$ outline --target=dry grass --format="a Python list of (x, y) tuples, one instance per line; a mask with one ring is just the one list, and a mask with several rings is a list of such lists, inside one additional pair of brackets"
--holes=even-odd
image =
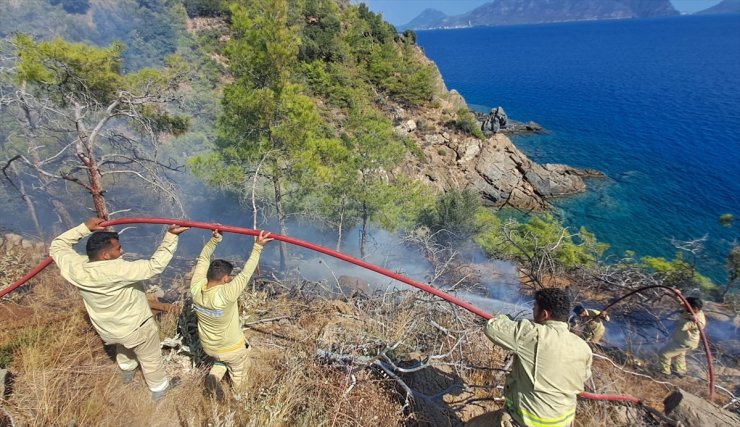
[[(301, 426), (334, 425), (339, 426), (402, 425), (403, 419), (392, 382), (361, 372), (356, 375), (358, 381), (351, 393), (344, 394), (349, 385), (347, 374), (317, 362), (315, 358), (315, 339), (329, 319), (319, 308), (308, 310), (303, 305), (283, 299), (270, 298), (264, 293), (250, 295), (249, 308), (257, 317), (288, 315), (304, 312), (301, 317), (283, 324), (263, 324), (263, 329), (249, 331), (256, 349), (248, 387), (238, 401), (230, 392), (226, 403), (218, 403), (203, 394), (204, 369), (186, 369), (173, 362), (166, 367), (171, 375), (179, 375), (184, 382), (159, 403), (150, 403), (148, 391), (139, 373), (132, 386), (120, 384), (114, 362), (90, 324), (76, 290), (59, 278), (52, 269), (30, 290), (12, 294), (14, 301), (4, 301), (0, 312), (6, 316), (0, 324), (7, 325), (18, 313), (24, 318), (0, 330), (0, 346), (7, 357), (7, 366), (13, 377), (13, 387), (2, 402), (2, 407), (12, 418), (15, 425), (34, 426), (171, 426)], [(178, 316), (166, 313), (159, 317), (161, 336), (173, 336)]]
[[(220, 403), (203, 394), (203, 381), (207, 367), (193, 368), (173, 360), (166, 365), (170, 374), (180, 376), (184, 382), (159, 403), (152, 403), (140, 373), (132, 385), (121, 385), (114, 362), (89, 322), (78, 293), (50, 267), (30, 290), (17, 291), (0, 303), (0, 363), (6, 365), (14, 378), (12, 389), (0, 403), (17, 426), (372, 426), (461, 425), (467, 420), (500, 407), (501, 388), (504, 384), (506, 353), (483, 337), (481, 321), (468, 313), (452, 309), (450, 305), (417, 293), (394, 293), (345, 301), (331, 300), (294, 290), (246, 292), (242, 304), (244, 320), (252, 325), (244, 331), (254, 350), (247, 388), (237, 397), (227, 388), (227, 401)], [(594, 360), (594, 390), (604, 393), (628, 393), (645, 398), (656, 408), (672, 387), (626, 373), (603, 359)], [(575, 426), (611, 426), (644, 425), (644, 413), (609, 403), (580, 401)], [(398, 366), (413, 367), (433, 359), (427, 368), (411, 373), (396, 373), (416, 394), (405, 408), (406, 396), (400, 386), (374, 363), (385, 356)], [(161, 337), (173, 337), (176, 329), (177, 313), (165, 313), (159, 317)], [(317, 357), (318, 349), (352, 357), (353, 362), (345, 364)], [(701, 380), (683, 379), (681, 387), (703, 397), (705, 386)]]

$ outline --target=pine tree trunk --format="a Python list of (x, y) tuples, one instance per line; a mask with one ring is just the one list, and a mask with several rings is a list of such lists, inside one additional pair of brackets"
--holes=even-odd
[[(20, 178), (18, 180), (19, 184), (18, 188), (21, 194), (22, 198), (25, 202), (32, 220), (36, 229), (37, 234), (39, 238), (43, 241), (45, 240), (44, 234), (36, 212), (36, 210), (33, 201), (30, 197), (25, 191), (25, 185)], [(11, 169), (16, 176), (18, 175), (15, 164), (11, 162)]]
[[(277, 162), (274, 162), (275, 171), (272, 176), (275, 196), (275, 203), (278, 219), (280, 231), (280, 234), (287, 236), (286, 214), (283, 206), (281, 185)], [(280, 259), (280, 269), (282, 273), (287, 269), (287, 244), (281, 240), (279, 247)]]
[(362, 215), (362, 223), (360, 235), (360, 254), (362, 260), (365, 256), (365, 248), (367, 240), (368, 215), (368, 211), (367, 206), (365, 202), (363, 202)]

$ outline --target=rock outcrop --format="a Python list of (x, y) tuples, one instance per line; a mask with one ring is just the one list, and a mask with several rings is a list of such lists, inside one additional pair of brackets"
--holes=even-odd
[[(433, 106), (416, 108), (408, 108), (385, 98), (379, 101), (385, 113), (392, 121), (397, 134), (411, 140), (423, 153), (408, 154), (403, 163), (392, 173), (416, 178), (442, 192), (452, 189), (470, 189), (479, 193), (486, 205), (497, 207), (507, 206), (529, 211), (539, 211), (552, 207), (547, 199), (575, 194), (585, 190), (584, 177), (604, 177), (604, 173), (589, 169), (581, 169), (559, 164), (539, 164), (534, 162), (518, 149), (504, 132), (491, 134), (482, 140), (461, 130), (458, 124), (460, 111), (469, 110), (465, 100), (456, 90), (448, 90), (441, 76), (437, 73)], [(529, 129), (534, 133), (543, 129), (534, 123), (524, 124), (508, 119), (507, 129), (515, 133), (514, 129)], [(437, 66), (418, 49), (418, 61), (436, 67)], [(480, 129), (481, 123), (477, 121), (470, 126)]]
[(664, 400), (665, 414), (679, 423), (677, 425), (690, 426), (719, 427), (740, 425), (740, 416), (731, 412), (727, 411), (716, 405), (706, 400), (696, 396), (684, 390), (679, 389), (673, 392)]
[(410, 156), (402, 169), (404, 174), (421, 177), (424, 181), (442, 191), (454, 188), (466, 188), (476, 190), (487, 205), (498, 207), (508, 206), (520, 209), (536, 211), (547, 209), (551, 206), (547, 199), (579, 193), (585, 190), (584, 177), (602, 177), (602, 173), (592, 170), (583, 170), (560, 164), (538, 164), (532, 161), (514, 145), (506, 135), (498, 132), (485, 140), (449, 132), (433, 133), (423, 133), (416, 127), (405, 125), (396, 129), (421, 140), (421, 146), (426, 158), (422, 160)]

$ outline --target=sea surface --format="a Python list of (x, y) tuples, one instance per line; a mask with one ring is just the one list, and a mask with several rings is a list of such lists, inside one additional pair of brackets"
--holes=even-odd
[[(673, 259), (677, 251), (670, 239), (689, 240), (707, 237), (697, 261), (698, 270), (723, 285), (727, 279), (725, 264), (732, 242), (740, 239), (740, 15), (680, 17), (426, 31), (418, 31), (418, 43), (439, 68), (448, 87), (461, 93), (472, 108), (483, 112), (502, 105), (511, 119), (541, 123), (549, 132), (544, 135), (514, 137), (515, 144), (538, 163), (560, 163), (601, 170), (609, 176), (604, 180), (589, 180), (586, 194), (556, 200), (557, 212), (568, 226), (584, 226), (612, 246), (608, 254), (615, 258), (632, 249), (639, 256), (661, 256)], [(730, 228), (719, 224), (721, 214), (732, 213), (736, 219)]]

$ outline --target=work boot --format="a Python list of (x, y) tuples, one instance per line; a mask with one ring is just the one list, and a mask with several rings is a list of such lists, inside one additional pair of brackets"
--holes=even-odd
[(171, 390), (177, 386), (180, 382), (180, 377), (174, 377), (169, 380), (169, 384), (164, 390), (155, 392), (151, 392), (151, 400), (155, 402), (159, 401)]
[(225, 397), (224, 392), (219, 379), (215, 375), (209, 374), (205, 380), (205, 386), (207, 395), (214, 396), (219, 402), (223, 402)]
[(132, 370), (123, 370), (119, 368), (119, 376), (123, 384), (130, 384), (133, 380), (136, 372), (136, 368)]

